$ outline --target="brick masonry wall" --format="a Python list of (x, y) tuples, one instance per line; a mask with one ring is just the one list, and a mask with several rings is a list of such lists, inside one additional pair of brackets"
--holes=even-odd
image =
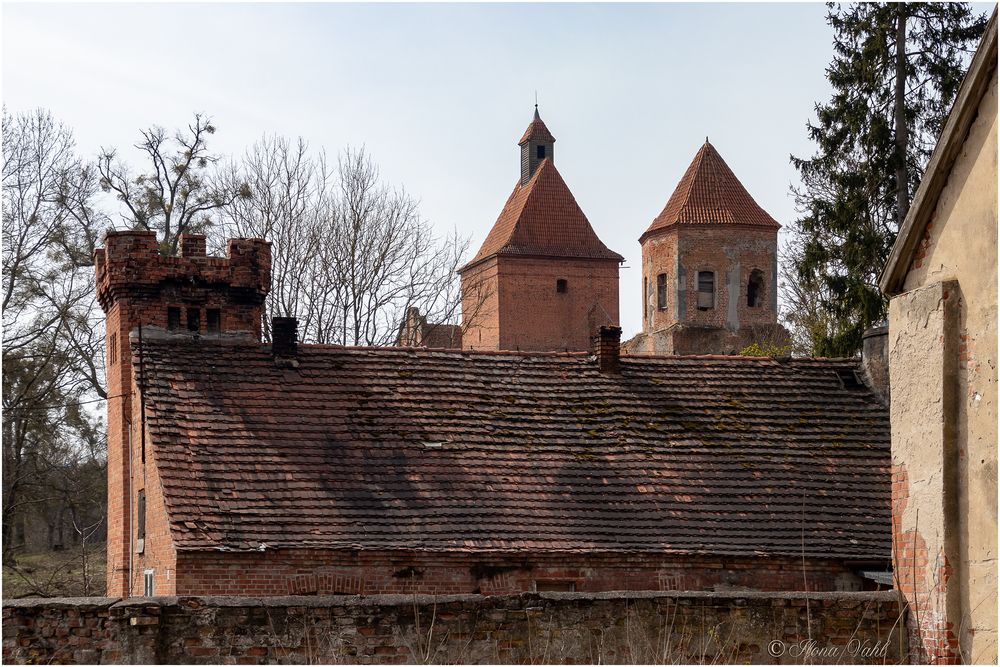
[[(518, 257), (498, 257), (463, 272), (463, 346), (468, 349), (488, 349), (534, 351), (588, 351), (592, 337), (600, 326), (619, 325), (619, 277), (617, 261)], [(566, 292), (557, 291), (558, 280), (566, 280)], [(482, 301), (482, 294), (487, 296), (487, 302), (474, 311), (474, 307)]]
[(119, 601), (115, 598), (7, 601), (3, 610), (3, 662), (9, 664), (70, 663), (115, 664), (185, 663), (190, 664), (358, 663), (365, 664), (431, 663), (780, 663), (901, 663), (907, 658), (898, 599), (893, 592), (868, 593), (759, 594), (681, 593), (531, 593), (495, 597), (402, 595), (259, 598), (167, 597)]
[[(157, 569), (162, 575), (172, 570), (175, 558), (169, 538), (166, 515), (161, 490), (147, 437), (144, 461), (141, 409), (133, 364), (132, 334), (138, 326), (168, 328), (168, 308), (178, 308), (180, 329), (189, 330), (188, 314), (198, 313), (198, 333), (208, 336), (208, 311), (219, 310), (221, 332), (243, 331), (259, 339), (261, 331), (261, 306), (270, 286), (270, 243), (256, 239), (230, 239), (226, 257), (206, 257), (204, 236), (181, 235), (181, 257), (160, 255), (155, 232), (108, 232), (104, 247), (95, 252), (97, 296), (107, 316), (106, 336), (108, 391), (108, 526), (107, 591), (113, 595), (123, 594), (130, 588), (135, 595), (143, 593), (143, 572), (146, 568)], [(140, 554), (137, 533), (138, 491), (146, 491), (146, 546)], [(166, 593), (173, 592), (171, 581), (163, 576), (156, 590)]]
[(489, 595), (518, 593), (544, 587), (591, 592), (619, 590), (714, 590), (741, 589), (771, 591), (793, 590), (834, 591), (860, 587), (861, 581), (839, 562), (809, 559), (805, 574), (799, 558), (764, 558), (688, 557), (636, 554), (534, 554), (526, 557), (497, 554), (438, 554), (432, 553), (337, 551), (299, 549), (292, 551), (272, 550), (250, 553), (179, 552), (176, 570), (166, 589), (160, 585), (164, 573), (157, 572), (157, 591), (188, 595), (380, 594), (395, 593), (453, 594), (480, 593)]
[[(750, 227), (707, 225), (693, 226), (676, 225), (646, 239), (642, 247), (644, 332), (658, 331), (677, 323), (692, 325), (728, 327), (734, 329), (749, 325), (765, 325), (776, 323), (776, 258), (777, 230)], [(708, 310), (699, 310), (697, 306), (697, 275), (699, 271), (712, 271), (715, 275), (715, 306)], [(762, 272), (764, 281), (759, 306), (747, 306), (747, 287), (751, 272), (756, 269)], [(662, 273), (667, 275), (667, 308), (660, 311), (657, 302), (657, 276)]]

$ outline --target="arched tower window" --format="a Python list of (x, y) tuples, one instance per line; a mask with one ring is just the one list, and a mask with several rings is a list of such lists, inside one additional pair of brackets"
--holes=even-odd
[(762, 271), (758, 269), (754, 269), (750, 274), (747, 286), (747, 306), (753, 308), (760, 307), (763, 303), (764, 276)]

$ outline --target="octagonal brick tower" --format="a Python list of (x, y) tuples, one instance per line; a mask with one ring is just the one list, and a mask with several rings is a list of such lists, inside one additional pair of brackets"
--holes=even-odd
[(642, 333), (626, 343), (626, 352), (644, 354), (734, 354), (751, 344), (787, 346), (788, 334), (777, 322), (777, 234), (781, 225), (755, 202), (707, 137), (664, 207), (639, 240), (642, 246)]

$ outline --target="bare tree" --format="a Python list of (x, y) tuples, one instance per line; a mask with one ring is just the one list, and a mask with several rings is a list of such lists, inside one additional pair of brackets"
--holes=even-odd
[(5, 563), (10, 561), (12, 549), (24, 542), (26, 520), (41, 515), (51, 528), (48, 542), (59, 540), (67, 508), (81, 491), (65, 473), (79, 464), (83, 454), (102, 467), (104, 455), (100, 421), (80, 406), (105, 397), (103, 355), (99, 352), (104, 331), (93, 305), (93, 271), (90, 261), (99, 229), (107, 220), (91, 205), (98, 189), (95, 171), (76, 155), (72, 133), (43, 109), (15, 116), (3, 111), (3, 329), (3, 543)]
[(452, 321), (458, 318), (461, 302), (456, 271), (468, 249), (468, 241), (455, 233), (440, 239), (419, 215), (417, 202), (403, 190), (391, 188), (382, 181), (378, 168), (364, 150), (345, 149), (331, 171), (322, 152), (312, 157), (305, 142), (266, 136), (225, 172), (230, 189), (245, 183), (249, 195), (227, 205), (215, 245), (221, 247), (224, 236), (258, 236), (272, 241), (272, 290), (265, 308), (270, 315), (297, 316), (304, 341), (350, 345), (384, 345), (394, 343), (407, 309), (416, 306), (436, 322)]
[(249, 194), (243, 185), (215, 180), (212, 168), (221, 158), (208, 150), (207, 138), (217, 130), (206, 115), (196, 114), (185, 131), (178, 130), (170, 139), (162, 127), (155, 126), (140, 131), (141, 139), (135, 146), (149, 159), (151, 171), (135, 175), (129, 167), (119, 159), (114, 149), (102, 149), (98, 162), (102, 189), (113, 194), (123, 206), (123, 223), (132, 228), (156, 231), (161, 235), (161, 248), (165, 255), (176, 254), (180, 235), (184, 233), (203, 233), (213, 224), (212, 213)]

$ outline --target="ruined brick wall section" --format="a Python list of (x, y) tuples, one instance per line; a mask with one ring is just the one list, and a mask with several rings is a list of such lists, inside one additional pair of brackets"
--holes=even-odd
[[(705, 558), (638, 554), (573, 554), (572, 561), (562, 554), (515, 556), (500, 554), (430, 554), (406, 552), (369, 552), (296, 549), (246, 553), (178, 552), (176, 594), (193, 595), (389, 594), (394, 593), (455, 594), (480, 593), (490, 595), (518, 593), (542, 588), (594, 592), (618, 590), (717, 590), (740, 588), (754, 590), (799, 590), (805, 586), (801, 558)], [(861, 581), (840, 562), (809, 559), (805, 575), (810, 590), (827, 591), (842, 589), (846, 583), (861, 586)]]
[[(777, 322), (777, 285), (777, 230), (735, 225), (674, 225), (644, 239), (643, 246), (644, 333), (662, 330), (674, 324), (725, 327), (733, 331), (751, 325), (768, 325)], [(698, 274), (701, 270), (713, 272), (715, 277), (715, 305), (707, 310), (698, 309)], [(749, 307), (747, 300), (747, 288), (753, 270), (760, 271), (763, 281), (757, 306)], [(667, 308), (660, 310), (657, 301), (657, 276), (666, 273), (667, 289)]]
[(398, 595), (368, 597), (198, 598), (194, 597), (138, 599), (125, 602), (109, 599), (11, 601), (3, 609), (3, 658), (5, 663), (196, 664), (352, 663), (367, 664), (433, 663), (588, 663), (843, 663), (876, 664), (905, 662), (907, 653), (896, 594), (885, 593), (787, 594), (715, 593), (603, 594), (556, 593), (490, 597)]
[[(181, 256), (171, 257), (160, 255), (155, 232), (107, 232), (105, 246), (95, 251), (97, 296), (106, 314), (106, 341), (108, 389), (108, 548), (107, 571), (108, 593), (124, 596), (131, 580), (133, 592), (142, 593), (142, 574), (148, 562), (167, 571), (173, 558), (160, 489), (147, 440), (147, 461), (142, 461), (141, 412), (131, 335), (139, 326), (167, 328), (170, 324), (169, 308), (177, 308), (181, 330), (189, 330), (189, 314), (197, 313), (199, 334), (209, 336), (209, 311), (219, 311), (219, 332), (244, 331), (260, 339), (262, 303), (270, 287), (270, 243), (257, 239), (231, 239), (228, 244), (226, 257), (206, 257), (204, 236), (181, 235)], [(137, 555), (136, 519), (138, 491), (147, 491), (147, 554)]]

